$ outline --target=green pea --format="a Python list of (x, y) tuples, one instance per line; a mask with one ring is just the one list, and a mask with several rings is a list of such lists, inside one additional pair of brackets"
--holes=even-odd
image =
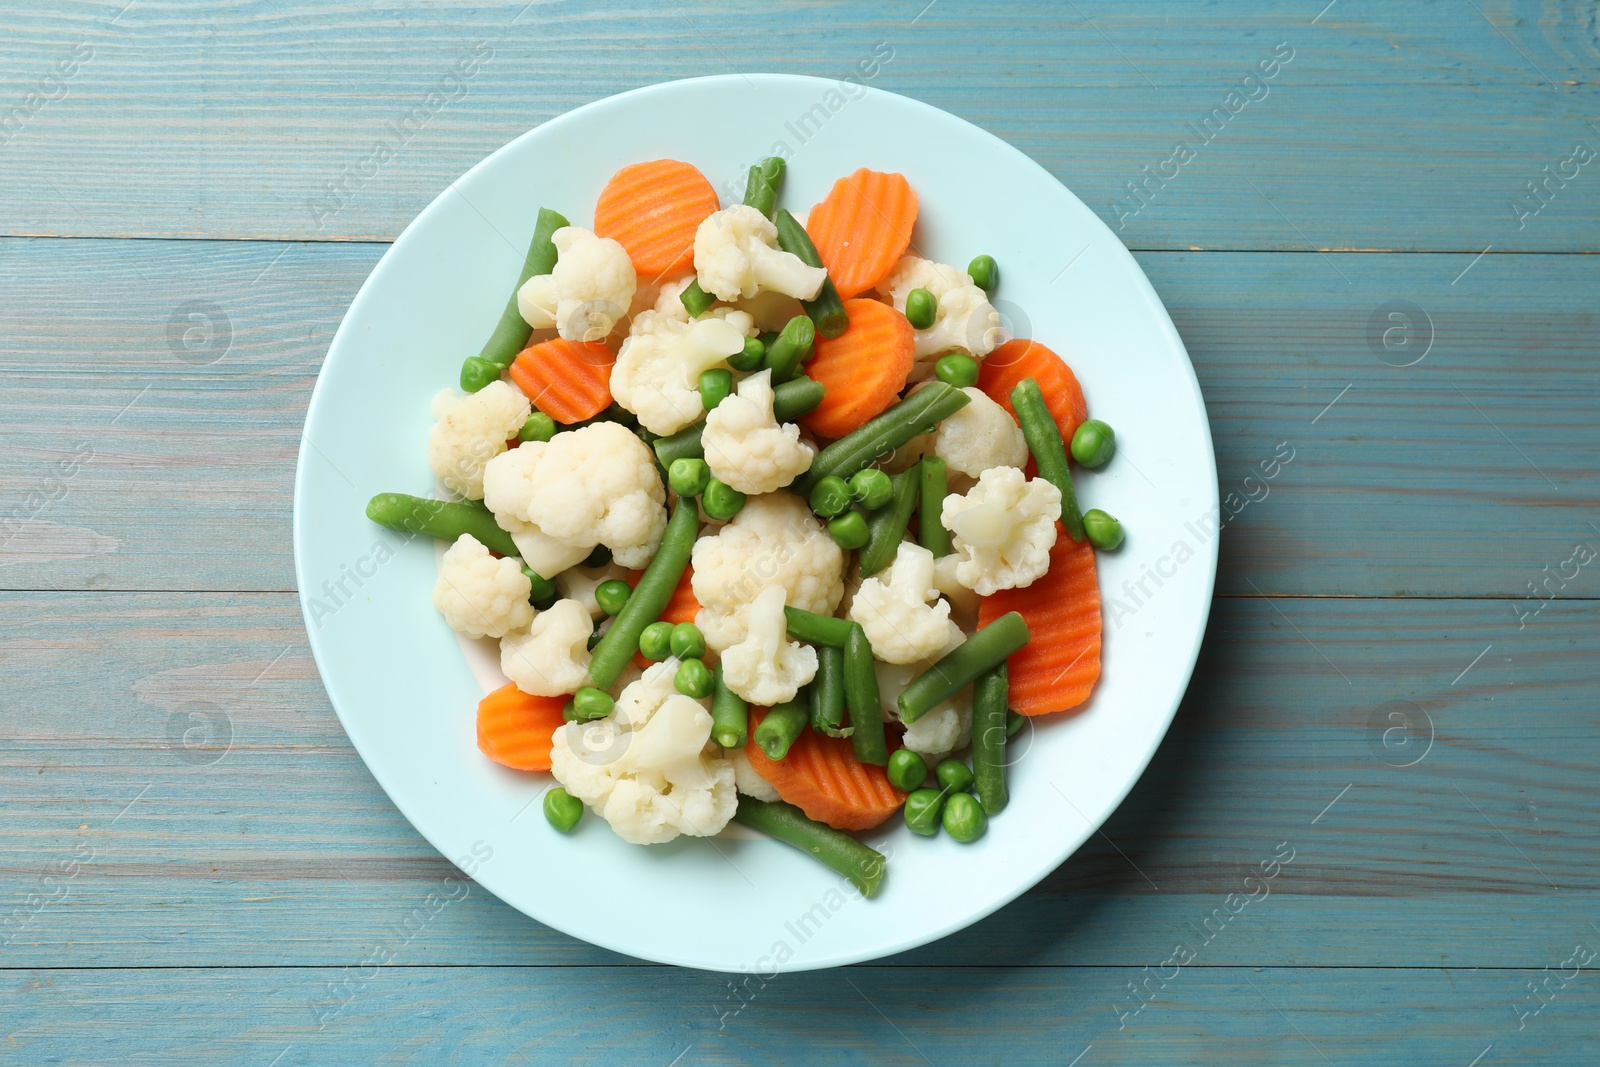
[(824, 518), (831, 518), (840, 514), (850, 507), (852, 495), (849, 484), (841, 477), (831, 475), (821, 479), (812, 490), (809, 499), (810, 506), (814, 513)]
[(920, 788), (911, 792), (906, 799), (904, 806), (904, 816), (907, 827), (914, 832), (926, 836), (936, 835), (939, 831), (941, 811), (945, 803), (945, 793), (931, 788)]
[(747, 338), (743, 351), (728, 358), (727, 362), (733, 369), (746, 372), (755, 370), (760, 367), (765, 357), (766, 347), (759, 338)]
[(1096, 549), (1109, 551), (1118, 548), (1124, 541), (1124, 531), (1119, 521), (1101, 509), (1091, 509), (1083, 515), (1084, 528), (1090, 542)]
[(562, 711), (562, 715), (563, 721), (568, 722), (577, 721), (578, 718), (573, 700), (569, 699), (564, 705)]
[(595, 590), (595, 598), (600, 608), (605, 614), (614, 616), (622, 610), (632, 592), (632, 588), (626, 581), (619, 579), (610, 579), (600, 583)]
[(697, 699), (709, 696), (714, 688), (714, 679), (712, 671), (698, 657), (683, 660), (675, 674), (674, 683), (678, 692)]
[(669, 650), (672, 655), (684, 660), (701, 658), (705, 655), (707, 647), (705, 639), (700, 629), (693, 622), (682, 622), (673, 626), (669, 641)]
[(687, 457), (674, 460), (668, 469), (668, 482), (675, 493), (681, 497), (691, 497), (700, 495), (705, 491), (711, 479), (710, 469), (705, 460), (698, 458)]
[(952, 353), (938, 359), (935, 364), (935, 375), (938, 379), (958, 388), (966, 388), (976, 385), (979, 374), (979, 365), (972, 357), (962, 353)]
[(543, 806), (544, 813), (550, 825), (559, 831), (565, 833), (572, 831), (579, 823), (584, 811), (583, 803), (559, 786), (546, 791)]
[(670, 642), (674, 624), (664, 621), (657, 621), (645, 627), (639, 638), (639, 651), (647, 660), (658, 661), (666, 659), (670, 654)]
[(596, 546), (586, 558), (582, 561), (581, 565), (588, 568), (604, 567), (612, 561), (612, 550), (603, 544)]
[(973, 787), (974, 774), (964, 761), (954, 759), (944, 759), (935, 767), (935, 777), (941, 787), (950, 792), (967, 792)]
[[(471, 393), (479, 391), (494, 381), (499, 380), (506, 367), (475, 355), (467, 358), (464, 362), (460, 378), (461, 387), (466, 392)], [(515, 299), (510, 313), (515, 313)]]
[(921, 288), (915, 288), (907, 296), (905, 307), (905, 315), (915, 330), (926, 330), (933, 326), (936, 319), (938, 303), (937, 298), (928, 290)]
[(701, 496), (701, 506), (708, 517), (718, 520), (732, 519), (743, 508), (747, 496), (716, 478), (711, 477)]
[(712, 368), (701, 373), (698, 380), (698, 386), (703, 406), (708, 412), (715, 408), (732, 393), (733, 384), (731, 371), (721, 368)]
[(1025, 717), (1014, 710), (1008, 708), (1006, 716), (1006, 736), (1009, 738), (1015, 735), (1020, 729), (1025, 721)]
[(523, 566), (522, 573), (530, 580), (530, 601), (537, 610), (544, 610), (553, 605), (558, 598), (558, 594), (553, 582), (539, 575), (529, 567)]
[(849, 479), (848, 485), (851, 496), (869, 511), (876, 510), (888, 504), (893, 495), (893, 484), (891, 478), (884, 471), (874, 468), (868, 468), (858, 472)]
[(999, 274), (998, 267), (995, 259), (987, 254), (983, 254), (976, 257), (968, 264), (967, 272), (977, 286), (987, 292), (992, 292), (998, 286)]
[(902, 748), (891, 754), (887, 766), (887, 776), (889, 781), (896, 789), (909, 793), (921, 787), (927, 776), (926, 762), (921, 755), (908, 749)]
[(547, 442), (557, 433), (557, 426), (554, 420), (548, 415), (539, 411), (534, 411), (525, 422), (518, 434), (518, 439), (523, 442)]
[(614, 700), (605, 691), (589, 686), (578, 688), (572, 699), (576, 718), (585, 721), (603, 718), (611, 714), (614, 709)]
[(986, 830), (988, 819), (979, 801), (969, 793), (959, 792), (950, 796), (945, 804), (942, 816), (942, 824), (947, 833), (958, 842), (970, 843), (982, 836)]
[(869, 529), (862, 513), (853, 509), (832, 520), (828, 525), (828, 532), (841, 547), (847, 550), (859, 549), (866, 545), (869, 539)]
[(1096, 419), (1088, 419), (1079, 425), (1072, 437), (1070, 449), (1074, 459), (1082, 466), (1092, 469), (1101, 467), (1113, 457), (1115, 450), (1114, 430), (1106, 423)]

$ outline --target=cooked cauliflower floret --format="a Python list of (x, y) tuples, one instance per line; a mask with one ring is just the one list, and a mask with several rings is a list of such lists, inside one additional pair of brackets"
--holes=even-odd
[(787, 590), (781, 585), (769, 585), (758, 594), (746, 611), (746, 638), (721, 652), (721, 666), (724, 680), (730, 690), (751, 703), (770, 706), (794, 699), (800, 687), (811, 681), (817, 670), (818, 660), (816, 650), (811, 646), (788, 639), (784, 609)]
[(977, 593), (960, 583), (955, 574), (962, 558), (952, 553), (936, 560), (934, 570), (934, 585), (951, 606), (951, 619), (968, 632), (975, 631), (980, 598)]
[(681, 295), (696, 279), (693, 273), (661, 283), (657, 297), (653, 304), (653, 309), (657, 314), (683, 322), (689, 322), (689, 315), (681, 300)]
[(599, 585), (606, 581), (615, 579), (626, 580), (627, 570), (613, 561), (601, 567), (589, 567), (575, 566), (558, 574), (553, 581), (560, 596), (564, 599), (575, 600), (582, 603), (593, 619), (599, 620), (605, 617), (605, 613), (599, 606), (595, 593)]
[(781, 797), (776, 788), (756, 771), (751, 764), (745, 750), (740, 748), (729, 751), (729, 759), (734, 767), (737, 792), (761, 801), (772, 802), (780, 801)]
[(484, 495), (483, 481), (485, 468), (489, 461), (506, 451), (506, 440), (516, 436), (531, 413), (531, 404), (517, 388), (502, 380), (496, 380), (474, 394), (458, 395), (449, 389), (442, 390), (433, 400), (432, 413), (437, 421), (430, 431), (428, 441), (428, 463), (433, 472), (449, 490), (469, 499), (481, 499)]
[(582, 562), (593, 550), (594, 546), (570, 545), (548, 536), (531, 523), (524, 522), (511, 515), (496, 513), (496, 522), (508, 531), (518, 549), (524, 564), (543, 577), (552, 578)]
[(764, 290), (751, 297), (739, 300), (733, 305), (736, 309), (750, 314), (759, 331), (780, 332), (792, 318), (805, 313), (799, 302), (794, 298), (773, 290)]
[(852, 599), (848, 617), (861, 625), (876, 658), (887, 663), (902, 664), (918, 662), (936, 654), (946, 641), (949, 630), (950, 605), (941, 600), (934, 585), (935, 561), (932, 552), (913, 542), (902, 542), (889, 569), (882, 574), (866, 578)]
[(735, 518), (714, 534), (700, 537), (692, 551), (692, 589), (701, 608), (695, 619), (711, 648), (719, 652), (745, 638), (747, 612), (755, 597), (770, 584), (784, 586), (787, 605), (823, 614), (833, 614), (842, 596), (845, 554), (805, 504), (793, 494), (780, 492), (750, 498)]
[(711, 717), (704, 702), (676, 693), (673, 680), (679, 661), (671, 658), (652, 666), (622, 692), (611, 715), (596, 721), (568, 723), (553, 733), (552, 773), (561, 785), (600, 814), (623, 840), (636, 844), (662, 843), (681, 835), (712, 836), (723, 830), (737, 806), (735, 765), (710, 745)]
[(949, 494), (943, 502), (941, 523), (953, 533), (953, 547), (960, 560), (956, 566), (957, 581), (984, 596), (1001, 589), (1027, 586), (1047, 571), (1050, 551), (1055, 542), (1062, 497), (1056, 486), (1042, 478), (1029, 479), (1016, 467), (995, 467), (984, 472), (973, 488), (964, 495)]
[(469, 637), (503, 637), (507, 632), (528, 626), (534, 617), (529, 599), (532, 584), (522, 572), (520, 561), (514, 558), (496, 558), (470, 534), (462, 534), (444, 554), (433, 593), (433, 603), (453, 629)]
[(802, 299), (815, 298), (827, 277), (826, 269), (809, 267), (797, 257), (778, 248), (776, 226), (756, 208), (740, 204), (717, 212), (706, 218), (697, 229), (694, 245), (694, 262), (701, 288), (721, 300), (730, 301), (751, 297), (764, 290)]
[(742, 351), (747, 337), (754, 333), (754, 325), (748, 314), (722, 309), (722, 313), (710, 312), (693, 321), (675, 318), (656, 310), (636, 316), (613, 367), (609, 386), (616, 402), (637, 416), (647, 431), (663, 435), (674, 433), (698, 420), (705, 413), (697, 383), (701, 372), (726, 365), (727, 358)]
[(738, 491), (751, 495), (769, 493), (786, 486), (809, 468), (816, 451), (812, 445), (800, 439), (800, 428), (794, 424), (778, 424), (773, 413), (773, 393), (770, 370), (763, 370), (740, 381), (735, 395), (726, 398), (706, 416), (702, 439), (705, 458), (713, 475)]
[[(936, 705), (912, 723), (904, 727), (903, 746), (929, 758), (929, 766), (969, 743), (972, 723), (971, 690), (969, 685)], [(929, 668), (942, 656), (963, 643), (966, 635), (952, 623), (947, 622), (944, 640), (936, 651), (923, 661), (902, 665), (875, 663), (881, 703), (887, 719), (899, 721), (898, 697), (911, 681)]]
[(1000, 317), (984, 293), (967, 274), (953, 267), (912, 255), (905, 255), (878, 289), (891, 298), (895, 308), (904, 313), (908, 294), (917, 287), (929, 291), (937, 300), (936, 320), (928, 329), (915, 331), (915, 352), (918, 363), (911, 376), (913, 380), (929, 376), (936, 357), (954, 351), (962, 351), (980, 359), (992, 351), (1005, 339)]
[(644, 567), (658, 545), (666, 524), (665, 491), (655, 465), (654, 453), (636, 435), (618, 423), (606, 421), (559, 433), (548, 442), (527, 442), (490, 462), (484, 476), (485, 502), (495, 514), (533, 525), (545, 535), (574, 548), (604, 544), (611, 549), (615, 560), (624, 567)]
[(555, 696), (569, 694), (585, 684), (590, 657), (587, 642), (593, 630), (592, 618), (581, 603), (575, 600), (561, 600), (534, 617), (530, 627), (506, 634), (501, 640), (501, 670), (522, 692), (538, 696)]
[(945, 461), (951, 469), (976, 477), (992, 467), (1007, 466), (1020, 468), (1027, 463), (1029, 454), (1025, 438), (1017, 423), (1006, 409), (977, 388), (969, 387), (962, 390), (971, 398), (971, 402), (942, 421), (933, 437), (933, 453)]
[(555, 328), (562, 338), (573, 341), (603, 341), (611, 332), (617, 321), (628, 313), (638, 283), (632, 262), (621, 244), (612, 239), (598, 237), (589, 230), (570, 226), (557, 229), (551, 238), (559, 257), (551, 274), (533, 276), (517, 292), (518, 310), (526, 322), (535, 329)]

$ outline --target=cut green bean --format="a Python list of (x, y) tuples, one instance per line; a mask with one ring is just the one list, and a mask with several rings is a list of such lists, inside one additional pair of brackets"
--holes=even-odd
[[(779, 423), (794, 422), (818, 406), (822, 401), (825, 391), (821, 383), (802, 375), (774, 387), (774, 418)], [(673, 462), (682, 458), (702, 458), (704, 454), (702, 439), (704, 420), (676, 433), (656, 440), (653, 445), (659, 462), (670, 469)]]
[(1026, 720), (1026, 717), (1012, 709), (1008, 709), (1006, 713), (1005, 727), (1007, 739), (1014, 736), (1021, 728)]
[(782, 802), (765, 802), (741, 795), (733, 819), (741, 824), (763, 832), (812, 856), (850, 881), (867, 898), (874, 896), (881, 886), (887, 861), (884, 856), (845, 833), (808, 818), (798, 807)]
[(1003, 664), (979, 676), (973, 687), (972, 762), (976, 793), (986, 813), (991, 816), (998, 815), (1008, 803), (1006, 779), (1007, 704), (1009, 692), (1007, 665)]
[(844, 683), (844, 649), (820, 643), (816, 648), (818, 659), (818, 669), (809, 688), (811, 728), (827, 736), (849, 737), (853, 729), (844, 726), (846, 705)]
[(760, 170), (765, 180), (776, 189), (780, 189), (786, 173), (786, 160), (781, 156), (770, 156), (762, 159), (759, 165)]
[(723, 678), (722, 668), (719, 663), (713, 674), (712, 725), (711, 738), (723, 749), (739, 749), (746, 744), (748, 730), (748, 703), (727, 687)]
[[(814, 299), (801, 301), (803, 307), (815, 325), (818, 333), (825, 338), (836, 338), (848, 328), (848, 315), (830, 276)], [(784, 251), (791, 253), (811, 267), (824, 266), (816, 249), (805, 229), (791, 213), (784, 209), (779, 209), (774, 217), (779, 247)]]
[(909, 524), (912, 511), (916, 506), (920, 487), (920, 462), (892, 477), (892, 495), (890, 503), (872, 514), (867, 521), (868, 539), (858, 558), (861, 577), (869, 577), (878, 573), (892, 562)]
[(1006, 662), (1008, 657), (1026, 645), (1030, 638), (1029, 628), (1021, 615), (1014, 611), (1001, 616), (982, 628), (915, 678), (902, 692), (898, 699), (901, 720), (909, 725), (932, 708), (974, 681), (981, 675)]
[(538, 213), (534, 232), (517, 282), (494, 330), (478, 355), (467, 359), (461, 371), (461, 386), (465, 392), (476, 392), (500, 376), (526, 345), (533, 330), (522, 317), (517, 304), (517, 292), (532, 276), (552, 273), (557, 259), (557, 251), (551, 240), (553, 232), (570, 224), (561, 214), (547, 208), (541, 208)]
[(691, 319), (696, 319), (712, 306), (717, 297), (703, 291), (697, 278), (679, 293), (679, 300)]
[(1074, 493), (1065, 443), (1055, 420), (1044, 400), (1038, 382), (1030, 377), (1022, 380), (1011, 391), (1012, 405), (1040, 475), (1055, 485), (1061, 492), (1061, 522), (1075, 543), (1085, 539), (1083, 519)]
[(470, 534), (487, 548), (503, 556), (520, 556), (520, 552), (509, 535), (496, 524), (493, 514), (477, 503), (435, 500), (397, 493), (379, 493), (371, 499), (366, 509), (367, 518), (381, 525), (402, 532), (423, 534), (452, 543), (463, 534)]
[(764, 365), (772, 370), (771, 379), (774, 385), (794, 379), (802, 363), (810, 356), (815, 338), (815, 328), (810, 318), (804, 315), (799, 315), (790, 319), (774, 342), (765, 350)]
[(522, 566), (522, 573), (530, 580), (530, 603), (540, 610), (547, 608), (557, 599), (557, 591), (552, 581), (541, 576), (527, 566)]
[(760, 165), (752, 165), (749, 170), (743, 204), (753, 207), (769, 218), (776, 205), (777, 189), (766, 178)]
[(947, 470), (945, 461), (937, 457), (925, 457), (921, 460), (920, 491), (918, 507), (919, 521), (919, 543), (938, 559), (952, 552), (950, 533), (941, 523), (943, 502), (947, 494)]
[(880, 695), (870, 645), (861, 626), (852, 623), (850, 634), (845, 646), (845, 696), (853, 730), (851, 741), (857, 759), (862, 763), (883, 766), (887, 763), (888, 753)]
[(844, 649), (855, 625), (847, 620), (813, 613), (796, 607), (785, 606), (787, 634), (795, 640), (815, 645)]
[(680, 498), (669, 520), (660, 545), (628, 599), (591, 655), (588, 676), (596, 688), (609, 689), (639, 646), (640, 638), (646, 627), (657, 620), (669, 601), (688, 563), (699, 528), (699, 508), (694, 498)]
[(753, 738), (768, 758), (775, 761), (784, 759), (793, 743), (809, 723), (809, 712), (804, 699), (796, 699), (773, 706), (753, 732)]
[(855, 430), (825, 447), (814, 459), (811, 468), (793, 484), (792, 491), (805, 494), (823, 477), (830, 475), (846, 478), (888, 456), (911, 439), (929, 431), (941, 421), (971, 402), (971, 398), (961, 390), (942, 382), (935, 381), (922, 387)]

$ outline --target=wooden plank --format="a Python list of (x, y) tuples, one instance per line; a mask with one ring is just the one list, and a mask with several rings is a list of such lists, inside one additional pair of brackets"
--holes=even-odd
[[(1021, 900), (970, 930), (896, 960), (901, 965), (1157, 964), (1221, 908), (1238, 907), (1238, 918), (1204, 945), (1204, 965), (1544, 966), (1548, 954), (1585, 929), (1600, 896), (1594, 877), (1600, 842), (1593, 771), (1600, 749), (1591, 697), (1600, 679), (1600, 601), (1554, 602), (1521, 632), (1503, 600), (1221, 599), (1194, 681), (1169, 738), (1139, 785), (1098, 838)], [(364, 771), (327, 704), (290, 594), (0, 594), (0, 658), (9, 668), (3, 700), (12, 735), (0, 745), (0, 901), (13, 919), (0, 950), (1, 966), (345, 965), (380, 943), (454, 871), (406, 823)], [(532, 923), (477, 889), (437, 912), (398, 956), (402, 964), (613, 963), (620, 960)], [(1265, 891), (1246, 881), (1266, 860), (1294, 853)]]
[[(1047, 166), (1109, 221), (1137, 248), (1306, 248), (1594, 250), (1600, 247), (1599, 187), (1572, 155), (1578, 142), (1598, 151), (1596, 49), (1585, 8), (1505, 0), (1472, 10), (1345, 0), (1330, 10), (1298, 0), (1196, 9), (1178, 0), (1082, 9), (946, 0), (924, 12), (912, 1), (885, 10), (803, 2), (750, 7), (720, 2), (645, 14), (626, 3), (320, 5), (269, 0), (210, 8), (202, 19), (183, 9), (80, 1), (6, 13), (0, 48), (8, 180), (0, 191), (0, 234), (389, 239), (455, 176), (515, 135), (575, 106), (642, 85), (689, 76), (775, 70), (839, 79), (884, 56), (870, 84), (928, 101), (989, 128)], [(1547, 174), (1556, 174), (1548, 206), (1526, 219), (1514, 205)], [(370, 149), (384, 138), (397, 145), (397, 159), (373, 165)], [(331, 215), (314, 206), (333, 184), (347, 190)], [(1142, 211), (1126, 186), (1157, 174)], [(1266, 81), (1244, 82), (1278, 57), (1290, 57)], [(1178, 142), (1194, 150), (1193, 161), (1172, 163)], [(416, 132), (395, 132), (421, 106)], [(1210, 115), (1220, 133), (1193, 132)]]
[[(1522, 597), (1570, 558), (1576, 541), (1600, 536), (1582, 517), (1600, 498), (1600, 425), (1592, 418), (1600, 393), (1592, 368), (1600, 348), (1587, 305), (1571, 297), (1600, 287), (1600, 257), (1143, 253), (1140, 257), (1187, 342), (1208, 400), (1223, 494), (1236, 493), (1222, 543), (1221, 592)], [(0, 285), (13, 296), (0, 311), (0, 361), (9, 387), (0, 397), (0, 520), (0, 585), (12, 588), (292, 589), (289, 525), (293, 470), (305, 405), (331, 331), (384, 247), (371, 245), (0, 240)], [(1122, 439), (1123, 462), (1083, 480), (1091, 504), (1096, 477), (1135, 479), (1143, 442)], [(1156, 569), (1172, 546), (1144, 544), (1132, 529), (1126, 551)], [(1565, 596), (1600, 593), (1591, 569), (1549, 590)], [(1433, 345), (1421, 363), (1399, 368), (1415, 349), (1383, 347), (1389, 344)], [(1259, 465), (1292, 452), (1293, 460), (1265, 481)], [(440, 382), (454, 379), (456, 353), (441, 355)], [(1415, 319), (1410, 334), (1383, 316), (1394, 309)]]

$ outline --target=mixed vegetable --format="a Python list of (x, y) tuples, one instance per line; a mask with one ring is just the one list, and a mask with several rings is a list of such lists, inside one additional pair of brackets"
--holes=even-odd
[(1070, 467), (1101, 468), (1115, 453), (1113, 428), (1087, 416), (1082, 392), (1068, 365), (1038, 341), (1006, 338), (991, 298), (1001, 276), (995, 258), (979, 254), (964, 271), (909, 252), (919, 201), (904, 176), (862, 169), (841, 179), (802, 221), (778, 205), (786, 164), (776, 156), (751, 167), (744, 202), (722, 209), (710, 184), (691, 164), (663, 159), (623, 168), (599, 194), (592, 232), (541, 208), (518, 284), (489, 340), (434, 402), (428, 462), (450, 500), (379, 493), (366, 510), (375, 523), (447, 541), (432, 601), (450, 626), (466, 637), (497, 640), (507, 685), (483, 697), (476, 720), (480, 750), (507, 768), (554, 774), (543, 811), (556, 830), (574, 830), (588, 807), (634, 844), (713, 835), (735, 820), (807, 851), (872, 895), (882, 882), (885, 858), (851, 836), (901, 813), (912, 832), (974, 842), (1007, 804), (1007, 744), (1026, 717), (1071, 709), (1086, 700), (1100, 673), (1100, 610), (1093, 550), (1117, 548), (1124, 532), (1104, 510), (1080, 511)]

